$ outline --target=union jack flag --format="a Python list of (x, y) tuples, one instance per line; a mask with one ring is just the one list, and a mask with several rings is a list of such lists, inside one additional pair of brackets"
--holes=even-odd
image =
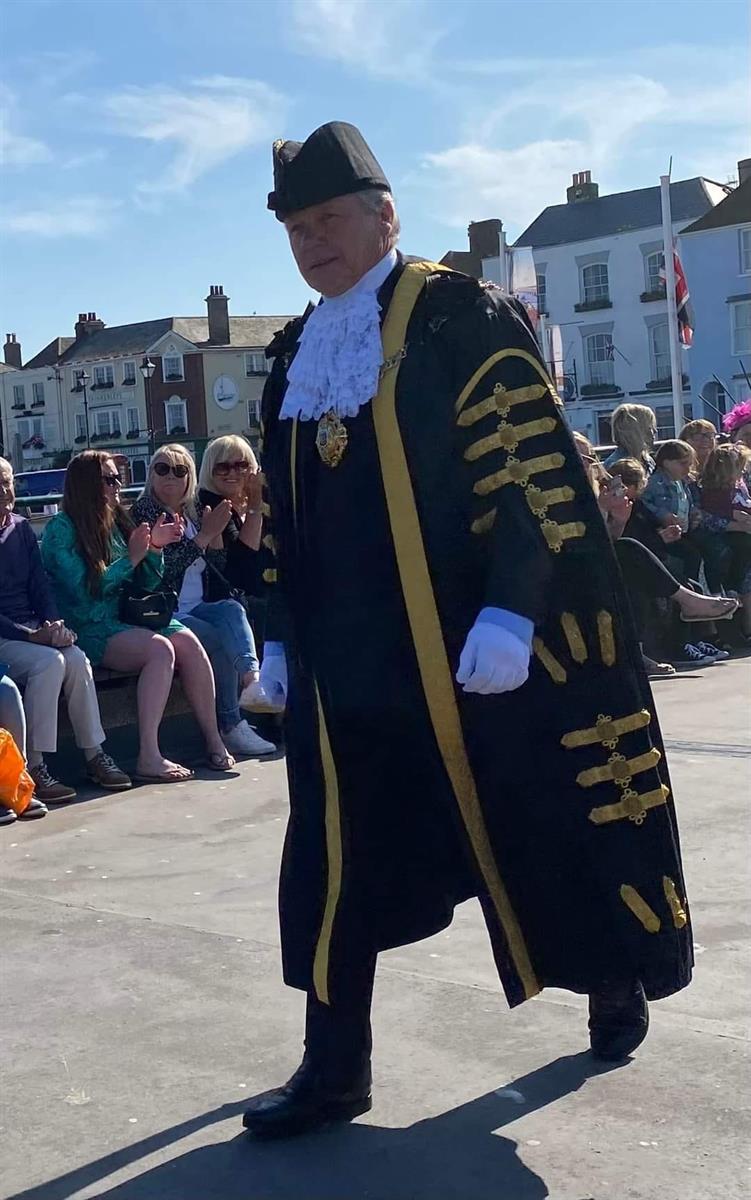
[[(687, 348), (692, 345), (694, 328), (694, 320), (686, 277), (677, 251), (673, 249), (673, 254), (676, 288), (676, 299), (678, 330), (680, 344)], [(663, 255), (660, 278), (666, 284), (666, 270)]]

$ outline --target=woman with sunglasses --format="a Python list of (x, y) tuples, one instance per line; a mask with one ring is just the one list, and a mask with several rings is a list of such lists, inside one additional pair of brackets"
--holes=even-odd
[(197, 505), (197, 483), (194, 461), (188, 450), (179, 444), (169, 444), (160, 448), (152, 458), (144, 491), (130, 512), (135, 524), (146, 522), (152, 527), (161, 518), (184, 521), (184, 535), (164, 548), (164, 585), (179, 595), (176, 617), (199, 637), (211, 660), (216, 684), (217, 717), (224, 744), (233, 754), (252, 756), (274, 753), (276, 747), (258, 735), (241, 717), (238, 694), (256, 686), (259, 676), (259, 666), (253, 632), (242, 604), (231, 596), (225, 573), (227, 556), (223, 548), (222, 535), (232, 515), (232, 506), (227, 499), (213, 505)]
[(143, 627), (124, 624), (118, 615), (122, 585), (133, 580), (138, 569), (138, 584), (151, 590), (160, 586), (164, 574), (163, 550), (183, 536), (183, 521), (178, 517), (170, 524), (162, 513), (151, 528), (145, 523), (135, 526), (120, 502), (121, 479), (109, 453), (88, 450), (74, 457), (67, 468), (61, 512), (48, 521), (42, 544), (42, 558), (53, 583), (59, 607), (66, 624), (78, 635), (78, 642), (93, 664), (126, 673), (138, 673), (138, 716), (140, 747), (135, 778), (146, 782), (175, 783), (190, 778), (192, 771), (163, 757), (158, 742), (158, 732), (177, 666), (183, 688), (205, 738), (208, 766), (217, 771), (229, 771), (235, 763), (219, 735), (214, 705), (214, 679), (209, 661), (198, 639), (176, 619), (157, 632)]

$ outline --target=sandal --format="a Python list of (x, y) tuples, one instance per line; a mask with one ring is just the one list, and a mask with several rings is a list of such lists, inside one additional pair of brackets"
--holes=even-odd
[(205, 765), (210, 769), (219, 772), (227, 772), (233, 769), (236, 764), (235, 758), (227, 752), (223, 753), (215, 752), (206, 756)]
[(675, 668), (672, 664), (653, 660), (646, 655), (642, 655), (643, 666), (649, 677), (665, 677), (674, 675), (677, 673)]
[(194, 778), (194, 772), (190, 771), (186, 774), (178, 774), (174, 772), (167, 772), (159, 774), (146, 774), (137, 772), (132, 776), (133, 780), (140, 783), (159, 784), (175, 784), (188, 782)]
[(728, 597), (705, 597), (708, 599), (713, 599), (725, 605), (723, 611), (710, 615), (706, 614), (685, 616), (682, 611), (680, 615), (680, 620), (686, 623), (710, 623), (721, 620), (732, 620), (740, 606), (738, 600)]

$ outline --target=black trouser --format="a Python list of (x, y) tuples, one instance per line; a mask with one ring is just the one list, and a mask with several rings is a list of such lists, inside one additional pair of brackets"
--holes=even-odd
[(377, 954), (368, 950), (356, 959), (351, 957), (335, 1003), (328, 1005), (318, 1000), (314, 992), (309, 992), (307, 1000), (305, 1045), (306, 1056), (320, 1074), (327, 1086), (333, 1090), (348, 1090), (368, 1070), (372, 1048), (372, 1035), (370, 1017)]
[[(633, 539), (621, 538), (613, 544), (627, 589), (640, 641), (645, 642), (647, 632), (654, 619), (654, 600), (667, 599), (675, 595), (681, 585), (662, 562), (643, 544)], [(685, 641), (711, 637), (707, 622), (692, 624), (692, 637), (688, 639), (686, 625), (681, 623), (678, 613), (674, 611), (670, 613), (669, 633), (666, 639), (671, 643), (660, 648), (670, 656), (678, 658), (682, 653), (682, 646)]]

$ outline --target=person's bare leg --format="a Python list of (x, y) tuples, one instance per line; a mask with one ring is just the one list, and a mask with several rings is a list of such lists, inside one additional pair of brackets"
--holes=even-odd
[(158, 740), (159, 727), (169, 695), (174, 673), (175, 653), (169, 640), (144, 628), (135, 627), (114, 635), (108, 642), (101, 664), (107, 668), (124, 672), (138, 672), (137, 699), (139, 734), (139, 750), (137, 773), (143, 775), (167, 775), (179, 778), (190, 778), (190, 770), (165, 758), (161, 751)]
[(737, 603), (730, 599), (707, 596), (702, 593), (695, 592), (681, 585), (671, 598), (677, 603), (685, 616), (695, 617), (708, 621), (722, 619), (737, 608)]
[(197, 638), (186, 628), (170, 637), (183, 689), (205, 738), (208, 755), (228, 756), (218, 728), (215, 706), (215, 687), (212, 669), (207, 655)]

